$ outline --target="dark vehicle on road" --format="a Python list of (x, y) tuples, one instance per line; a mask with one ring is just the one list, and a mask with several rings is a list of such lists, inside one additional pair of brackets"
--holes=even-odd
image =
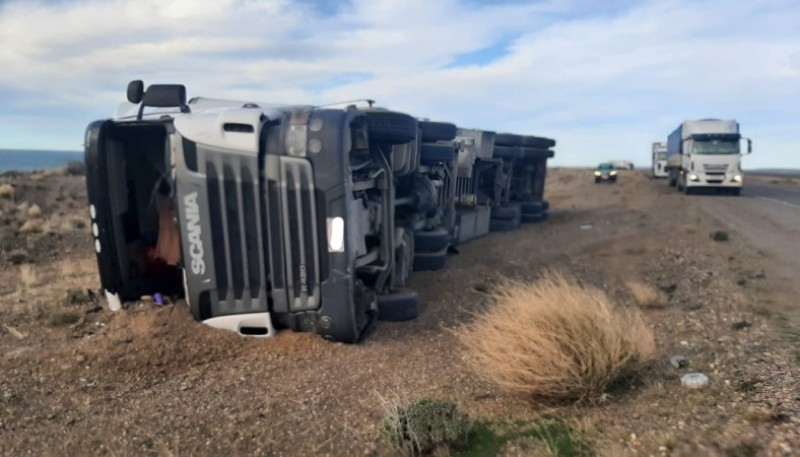
[(594, 173), (594, 179), (595, 183), (607, 182), (612, 183), (616, 183), (617, 179), (617, 169), (610, 163), (601, 163), (595, 168)]

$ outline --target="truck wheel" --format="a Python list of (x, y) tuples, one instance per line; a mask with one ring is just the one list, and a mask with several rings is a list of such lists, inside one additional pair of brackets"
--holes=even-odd
[(506, 220), (511, 220), (519, 218), (521, 211), (520, 206), (514, 205), (507, 206), (496, 206), (491, 208), (491, 219)]
[(525, 136), (523, 139), (523, 145), (527, 147), (540, 148), (544, 149), (556, 146), (556, 141), (552, 139), (534, 136)]
[(443, 141), (448, 141), (453, 140), (456, 136), (457, 128), (454, 124), (443, 122), (419, 121), (419, 126), (421, 133), (422, 141), (428, 142)]
[(548, 217), (548, 212), (542, 212), (534, 214), (527, 213), (523, 213), (521, 217), (521, 223), (536, 223), (545, 221)]
[(418, 253), (424, 253), (439, 252), (446, 248), (450, 244), (451, 238), (450, 233), (446, 230), (442, 228), (438, 228), (430, 231), (420, 231), (414, 233), (414, 237), (415, 251)]
[(520, 224), (520, 217), (515, 219), (491, 219), (489, 228), (491, 232), (502, 232), (514, 230), (518, 228)]
[(412, 320), (419, 316), (419, 299), (418, 295), (415, 291), (408, 289), (397, 289), (389, 294), (381, 295), (377, 295), (378, 320), (388, 322), (398, 322)]
[(493, 157), (495, 158), (506, 159), (510, 160), (523, 158), (525, 154), (522, 148), (515, 146), (495, 146), (493, 152)]
[(495, 135), (495, 145), (506, 146), (522, 146), (524, 143), (524, 137), (520, 135), (513, 134), (507, 133), (500, 133)]
[(437, 271), (446, 268), (447, 252), (446, 248), (440, 251), (431, 253), (416, 253), (414, 257), (413, 270), (416, 271)]
[(544, 158), (548, 158), (549, 151), (546, 149), (540, 149), (528, 147), (523, 147), (523, 154), (525, 159), (532, 160)]
[(542, 212), (547, 210), (547, 206), (546, 208), (545, 202), (539, 201), (535, 201), (531, 202), (525, 202), (521, 203), (521, 210), (522, 214), (533, 214)]
[(426, 164), (437, 163), (449, 163), (455, 158), (455, 147), (451, 144), (441, 144), (423, 143), (421, 146), (421, 161)]
[(373, 139), (383, 141), (394, 144), (400, 144), (409, 142), (415, 140), (417, 136), (418, 124), (417, 120), (409, 115), (402, 113), (387, 111), (366, 111), (366, 118), (369, 135)]

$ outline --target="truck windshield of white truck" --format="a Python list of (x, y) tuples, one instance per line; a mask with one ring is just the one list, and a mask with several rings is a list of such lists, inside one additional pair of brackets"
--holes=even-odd
[(695, 139), (692, 154), (739, 154), (740, 150), (739, 141), (725, 140), (712, 140), (702, 141)]

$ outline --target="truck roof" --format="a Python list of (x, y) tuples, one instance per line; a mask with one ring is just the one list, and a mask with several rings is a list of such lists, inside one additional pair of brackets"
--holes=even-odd
[(701, 134), (712, 133), (723, 134), (730, 133), (732, 134), (739, 133), (739, 125), (737, 121), (733, 120), (711, 119), (703, 119), (699, 120), (690, 120), (684, 121), (678, 129), (681, 130), (681, 139), (687, 139), (696, 134)]

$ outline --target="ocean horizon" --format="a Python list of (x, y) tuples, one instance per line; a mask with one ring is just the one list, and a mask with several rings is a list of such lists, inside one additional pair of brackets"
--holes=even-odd
[(0, 149), (0, 173), (11, 171), (30, 171), (60, 168), (72, 161), (83, 161), (84, 157), (84, 151), (49, 150)]

